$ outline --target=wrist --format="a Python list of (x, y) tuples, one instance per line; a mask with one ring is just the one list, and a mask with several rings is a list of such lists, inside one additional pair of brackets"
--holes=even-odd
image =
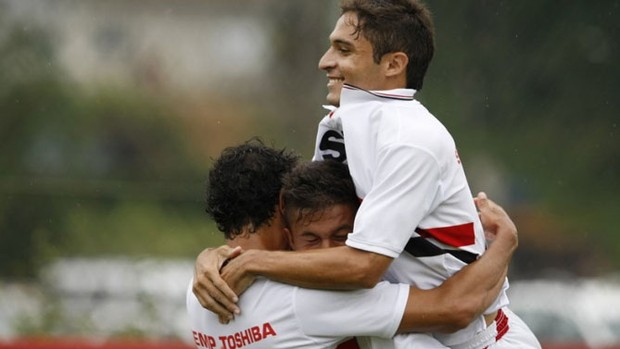
[(265, 263), (262, 262), (262, 260), (266, 251), (260, 250), (249, 250), (242, 254), (243, 258), (243, 262), (241, 266), (244, 273), (249, 276), (257, 276), (261, 275), (264, 271), (264, 267)]
[(498, 228), (498, 233), (496, 239), (491, 243), (498, 245), (503, 250), (508, 253), (513, 253), (516, 249), (518, 245), (518, 241), (517, 232), (516, 228), (512, 227), (503, 227)]

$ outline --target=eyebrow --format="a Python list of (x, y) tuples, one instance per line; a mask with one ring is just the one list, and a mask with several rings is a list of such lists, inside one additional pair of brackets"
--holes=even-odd
[(315, 233), (310, 231), (305, 231), (300, 234), (303, 237), (310, 237), (308, 236), (316, 237), (319, 235)]
[[(344, 224), (340, 226), (339, 226), (331, 231), (330, 230), (330, 234), (338, 233), (344, 230), (348, 231), (347, 234), (352, 232), (353, 230), (353, 226), (349, 224)], [(320, 235), (312, 231), (304, 231), (299, 234), (303, 237), (312, 236), (317, 237)]]
[(354, 43), (348, 40), (342, 39), (335, 39), (333, 40), (332, 41), (332, 45), (342, 45), (350, 47), (354, 47)]
[(345, 230), (347, 230), (349, 234), (350, 233), (353, 231), (353, 226), (349, 224), (344, 224), (340, 226), (333, 232), (337, 232), (335, 233)]

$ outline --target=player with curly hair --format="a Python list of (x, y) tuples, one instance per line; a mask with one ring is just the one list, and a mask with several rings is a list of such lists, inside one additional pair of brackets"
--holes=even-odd
[[(483, 311), (499, 292), (510, 258), (516, 247), (516, 229), (505, 213), (487, 201), (482, 213), (489, 215), (489, 224), (499, 235), (488, 254), (436, 289), (425, 291), (407, 285), (382, 282), (369, 290), (333, 291), (305, 289), (260, 278), (250, 286), (240, 303), (244, 310), (231, 324), (221, 324), (216, 315), (204, 309), (190, 287), (187, 293), (187, 307), (196, 348), (237, 348), (246, 346), (254, 348), (332, 348), (352, 336), (378, 336), (387, 340), (396, 333), (433, 329), (450, 331), (460, 328)], [(293, 249), (306, 250), (324, 247), (342, 246), (353, 226), (354, 217), (359, 205), (354, 186), (346, 165), (333, 161), (302, 163), (291, 170), (298, 157), (284, 151), (272, 149), (256, 142), (225, 149), (210, 171), (207, 192), (207, 211), (221, 228), (231, 229), (223, 232), (228, 240), (227, 254), (248, 249), (276, 250), (286, 246), (285, 234)], [(373, 339), (365, 337), (359, 340), (364, 343)]]

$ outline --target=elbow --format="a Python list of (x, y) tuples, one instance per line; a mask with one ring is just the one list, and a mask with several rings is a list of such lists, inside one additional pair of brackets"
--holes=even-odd
[(457, 331), (465, 328), (471, 323), (472, 323), (477, 315), (477, 313), (471, 312), (463, 312), (456, 317), (452, 326), (452, 332), (456, 332)]
[(354, 253), (358, 254), (357, 258), (349, 258), (350, 263), (349, 267), (351, 284), (354, 288), (365, 288), (369, 289), (375, 287), (381, 280), (385, 269), (381, 263), (377, 261), (377, 258), (387, 258), (371, 252), (362, 251), (351, 249)]
[(378, 284), (382, 277), (378, 277), (368, 274), (365, 275), (362, 275), (358, 282), (358, 287), (369, 289), (374, 287)]
[(381, 280), (382, 274), (378, 274), (373, 272), (372, 268), (367, 268), (363, 266), (359, 266), (349, 269), (351, 272), (351, 285), (355, 288), (362, 288), (369, 289), (375, 287)]
[(453, 305), (449, 314), (445, 319), (447, 320), (445, 324), (446, 326), (444, 330), (449, 333), (457, 331), (463, 329), (473, 322), (475, 318), (480, 315), (479, 306), (476, 302), (469, 302), (465, 301)]

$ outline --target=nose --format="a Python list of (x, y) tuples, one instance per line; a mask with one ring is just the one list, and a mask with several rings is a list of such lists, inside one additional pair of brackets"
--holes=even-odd
[(331, 239), (323, 239), (321, 243), (321, 248), (328, 248), (337, 247), (345, 245), (346, 244), (342, 241)]
[(321, 242), (321, 248), (328, 248), (335, 247), (334, 242), (330, 239), (323, 239)]
[(318, 68), (322, 70), (327, 70), (331, 68), (333, 68), (334, 64), (335, 61), (332, 59), (331, 48), (328, 48), (319, 61), (319, 63)]

